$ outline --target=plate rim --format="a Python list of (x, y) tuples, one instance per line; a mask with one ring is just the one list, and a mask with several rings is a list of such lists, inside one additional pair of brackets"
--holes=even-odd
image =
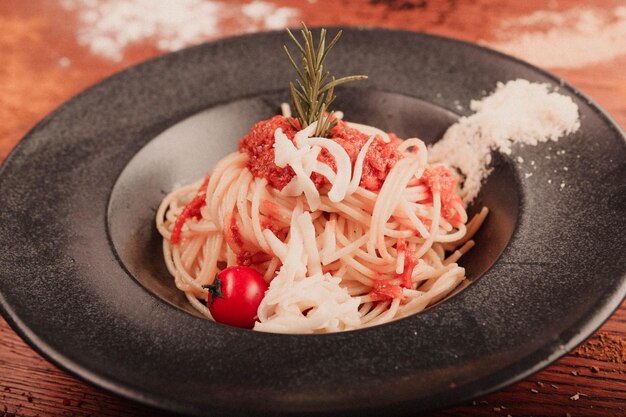
[[(87, 383), (119, 396), (153, 408), (188, 414), (198, 414), (192, 409), (183, 407), (177, 402), (154, 398), (138, 389), (125, 386), (124, 382), (104, 377), (64, 356), (31, 330), (14, 312), (0, 291), (0, 312), (12, 329), (34, 350), (55, 366)], [(604, 298), (600, 311), (590, 317), (583, 317), (560, 335), (572, 333), (567, 342), (549, 356), (541, 355), (541, 351), (553, 347), (554, 341), (524, 357), (524, 362), (538, 354), (545, 358), (513, 376), (482, 390), (474, 391), (471, 395), (459, 396), (457, 401), (447, 403), (440, 408), (452, 407), (473, 398), (497, 391), (514, 384), (547, 367), (581, 344), (606, 322), (620, 306), (626, 297), (626, 274), (622, 274), (621, 283), (610, 296)], [(279, 34), (281, 30), (250, 33), (225, 37), (195, 45), (174, 52), (163, 54), (135, 64), (112, 74), (72, 96), (57, 107), (29, 130), (11, 150), (0, 166), (0, 179), (4, 174), (8, 167), (24, 145), (37, 132), (42, 129), (61, 112), (70, 103), (90, 93), (95, 89), (105, 87), (113, 79), (118, 79), (162, 60), (169, 59), (209, 45), (222, 44), (243, 39), (252, 39), (260, 35)], [(327, 26), (328, 31), (339, 29), (358, 33), (363, 32), (401, 33), (406, 35), (441, 40), (500, 56), (539, 73), (582, 99), (594, 112), (598, 113), (619, 136), (626, 141), (626, 133), (611, 115), (580, 89), (561, 78), (545, 70), (520, 59), (481, 45), (460, 39), (416, 31), (376, 27), (352, 26)], [(111, 246), (111, 250), (117, 258), (117, 251)], [(112, 244), (107, 230), (108, 244)], [(322, 27), (314, 25), (313, 31)], [(505, 367), (499, 374), (510, 369)]]

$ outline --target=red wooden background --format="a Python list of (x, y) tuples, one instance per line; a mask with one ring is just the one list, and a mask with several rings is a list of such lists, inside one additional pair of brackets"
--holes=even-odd
[[(0, 8), (0, 162), (4, 159), (23, 135), (46, 114), (76, 93), (119, 70), (161, 53), (155, 39), (146, 39), (128, 46), (120, 62), (96, 55), (77, 41), (80, 24), (77, 12), (63, 7), (61, 0), (1, 0)], [(602, 26), (626, 43), (626, 2), (605, 0), (593, 2), (579, 0), (545, 1), (445, 0), (440, 1), (366, 0), (323, 1), (269, 0), (265, 4), (295, 9), (289, 24), (304, 20), (310, 25), (363, 25), (423, 31), (478, 42), (496, 44), (506, 35), (506, 21), (522, 22), (524, 16), (544, 17), (538, 11), (572, 18), (573, 13), (613, 14)], [(626, 416), (626, 304), (623, 304), (607, 323), (583, 345), (543, 371), (515, 385), (470, 403), (430, 414), (439, 416)], [(96, 389), (57, 369), (32, 350), (0, 318), (0, 416), (147, 416), (166, 415)], [(621, 126), (626, 126), (626, 50), (620, 50), (619, 41), (606, 36), (607, 42), (599, 47), (613, 54), (594, 60), (598, 51), (591, 48), (581, 52), (592, 56), (587, 64), (556, 63), (548, 69), (580, 88), (611, 113)], [(214, 34), (206, 38), (216, 39), (250, 30), (248, 22), (236, 13), (221, 16)], [(564, 27), (562, 21), (542, 19), (543, 32)], [(579, 32), (598, 37), (599, 32), (585, 32), (589, 27), (577, 27)], [(575, 39), (564, 38), (562, 48), (568, 48)], [(229, 3), (233, 8), (245, 1), (235, 1)]]

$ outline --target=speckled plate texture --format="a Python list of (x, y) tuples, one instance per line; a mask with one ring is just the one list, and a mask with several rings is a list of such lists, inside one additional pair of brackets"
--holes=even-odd
[(280, 48), (289, 41), (285, 33), (256, 34), (205, 44), (151, 60), (114, 76), (80, 94), (47, 117), (22, 140), (2, 166), (0, 176), (0, 300), (3, 316), (28, 343), (61, 368), (109, 391), (155, 407), (189, 415), (410, 415), (459, 403), (514, 383), (546, 366), (585, 340), (618, 307), (626, 292), (626, 146), (623, 132), (599, 107), (573, 87), (537, 68), (478, 46), (422, 34), (372, 29), (348, 29), (327, 62), (337, 76), (364, 72), (371, 78), (338, 91), (338, 105), (350, 120), (374, 124), (404, 136), (419, 134), (431, 143), (458, 117), (470, 114), (468, 103), (494, 89), (497, 82), (520, 78), (549, 84), (580, 106), (581, 130), (557, 142), (515, 148), (510, 156), (495, 156), (495, 169), (474, 206), (487, 204), (492, 212), (465, 262), (472, 284), (458, 294), (423, 313), (382, 326), (330, 335), (270, 335), (229, 327), (199, 318), (185, 306), (165, 270), (153, 218), (160, 199), (174, 187), (204, 175), (219, 158), (237, 148), (237, 141), (253, 123), (277, 113), (293, 73)]

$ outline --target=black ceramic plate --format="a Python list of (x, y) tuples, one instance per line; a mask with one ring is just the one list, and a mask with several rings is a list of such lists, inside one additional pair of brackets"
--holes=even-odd
[(0, 305), (10, 325), (43, 355), (71, 373), (115, 393), (157, 407), (191, 415), (330, 414), (409, 414), (461, 402), (520, 380), (557, 359), (589, 336), (621, 302), (626, 290), (626, 184), (626, 149), (623, 133), (605, 113), (575, 89), (541, 70), (489, 50), (452, 40), (406, 32), (348, 29), (328, 62), (337, 75), (367, 73), (370, 79), (341, 90), (338, 105), (350, 120), (370, 123), (404, 136), (417, 134), (432, 142), (459, 116), (469, 114), (467, 103), (494, 89), (497, 82), (519, 78), (551, 84), (579, 105), (582, 127), (578, 132), (555, 143), (515, 148), (511, 157), (500, 157), (476, 204), (490, 206), (491, 214), (465, 264), (474, 283), (457, 295), (419, 315), (374, 328), (331, 335), (288, 336), (235, 329), (198, 318), (186, 310), (164, 268), (152, 217), (161, 197), (175, 186), (203, 175), (222, 156), (236, 148), (238, 139), (254, 122), (277, 113), (279, 102), (286, 99), (291, 69), (280, 48), (289, 39), (282, 33), (251, 35), (198, 46), (139, 65), (109, 79), (68, 102), (33, 129), (3, 164), (0, 179)]

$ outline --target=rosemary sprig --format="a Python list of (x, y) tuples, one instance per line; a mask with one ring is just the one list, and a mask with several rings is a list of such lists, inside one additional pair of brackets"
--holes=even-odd
[(303, 21), (301, 33), (304, 43), (299, 42), (291, 31), (287, 29), (288, 34), (295, 44), (301, 55), (302, 68), (299, 67), (286, 46), (284, 48), (288, 58), (295, 69), (298, 77), (295, 82), (290, 82), (291, 96), (297, 119), (302, 129), (316, 121), (318, 122), (314, 135), (318, 137), (326, 136), (331, 129), (336, 125), (336, 121), (332, 120), (331, 104), (335, 100), (334, 89), (338, 85), (353, 81), (368, 79), (365, 75), (348, 76), (337, 79), (328, 72), (323, 70), (323, 62), (342, 34), (341, 30), (336, 34), (330, 43), (326, 47), (326, 29), (321, 29), (320, 36), (317, 47), (315, 48), (312, 34)]

